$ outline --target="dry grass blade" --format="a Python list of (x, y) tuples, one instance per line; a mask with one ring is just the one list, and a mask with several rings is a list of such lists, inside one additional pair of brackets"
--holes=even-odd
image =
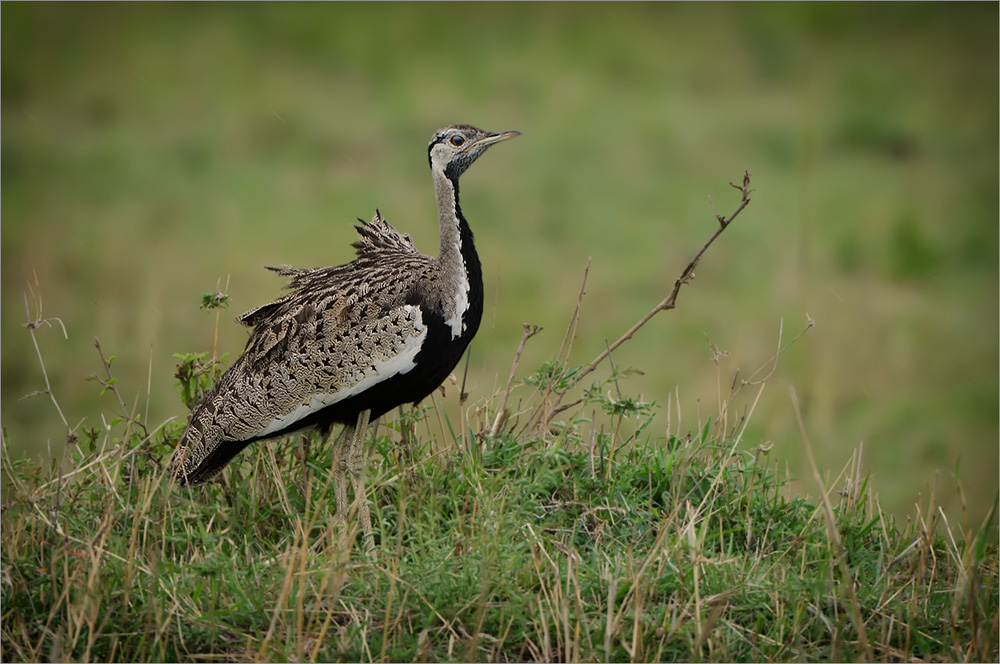
[(62, 322), (59, 318), (49, 319), (42, 318), (42, 302), (40, 293), (36, 295), (29, 285), (36, 300), (36, 315), (32, 317), (27, 293), (24, 294), (24, 298), (27, 321), (24, 325), (28, 330), (37, 356), (45, 385), (45, 389), (35, 394), (45, 393), (49, 396), (66, 430), (66, 441), (68, 445), (76, 440), (76, 436), (69, 424), (52, 390), (51, 385), (36, 335), (34, 330), (43, 325), (52, 326), (52, 320), (58, 322), (62, 330), (64, 338), (68, 340), (68, 335)]
[(850, 574), (844, 559), (844, 548), (837, 528), (836, 521), (826, 490), (816, 464), (802, 418), (798, 400), (794, 387), (790, 387), (791, 397), (800, 431), (813, 475), (819, 490), (822, 511), (827, 527), (827, 532), (836, 562), (842, 577), (841, 587), (845, 589), (850, 603), (850, 609), (849, 614), (853, 622), (866, 657), (866, 661), (876, 661), (867, 633), (865, 622), (862, 618), (856, 593), (854, 587), (854, 579)]

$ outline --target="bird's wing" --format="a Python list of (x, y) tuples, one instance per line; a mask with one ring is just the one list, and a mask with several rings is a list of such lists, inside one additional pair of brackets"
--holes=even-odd
[(292, 292), (274, 301), (251, 310), (238, 317), (237, 321), (246, 326), (253, 327), (272, 316), (288, 301), (295, 298), (298, 291), (321, 289), (331, 284), (350, 280), (359, 270), (391, 264), (405, 265), (415, 258), (426, 259), (418, 251), (407, 234), (400, 233), (387, 222), (377, 209), (371, 222), (360, 221), (360, 225), (355, 226), (360, 239), (352, 245), (356, 249), (357, 257), (352, 263), (337, 266), (308, 269), (301, 269), (290, 266), (272, 267), (266, 268), (290, 279), (287, 288)]

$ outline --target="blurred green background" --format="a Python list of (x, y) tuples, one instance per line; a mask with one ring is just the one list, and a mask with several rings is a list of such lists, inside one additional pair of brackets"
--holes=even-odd
[[(864, 440), (864, 463), (886, 508), (909, 515), (940, 469), (938, 500), (958, 513), (951, 474), (957, 465), (975, 518), (985, 515), (998, 483), (998, 4), (93, 4), (3, 3), (2, 19), (2, 421), (13, 453), (59, 453), (63, 428), (45, 397), (20, 398), (45, 386), (25, 323), (24, 291), (37, 280), (47, 316), (60, 317), (69, 333), (43, 327), (38, 333), (52, 386), (69, 421), (99, 426), (114, 402), (86, 377), (101, 370), (93, 338), (111, 355), (124, 399), (148, 410), (151, 423), (187, 414), (173, 385), (174, 353), (211, 350), (215, 315), (198, 310), (201, 294), (228, 282), (233, 307), (223, 313), (218, 345), (233, 358), (247, 337), (233, 317), (276, 296), (283, 283), (261, 265), (315, 266), (349, 261), (355, 217), (370, 218), (376, 206), (428, 254), (437, 251), (437, 226), (425, 148), (434, 129), (457, 121), (524, 135), (491, 151), (463, 180), (463, 201), (485, 265), (486, 314), (471, 355), (470, 392), (479, 400), (503, 387), (524, 321), (546, 328), (527, 347), (520, 376), (556, 354), (589, 257), (593, 261), (573, 360), (585, 364), (665, 295), (688, 258), (715, 228), (708, 195), (727, 213), (738, 199), (727, 183), (753, 173), (754, 202), (706, 257), (675, 311), (661, 314), (614, 355), (616, 366), (642, 369), (621, 390), (665, 406), (672, 393), (673, 430), (687, 431), (718, 410), (718, 389), (768, 363), (783, 320), (786, 343), (813, 317), (818, 325), (783, 355), (755, 410), (743, 447), (772, 443), (771, 460), (793, 472), (798, 490), (815, 495), (788, 390), (794, 385), (820, 466), (835, 476)], [(708, 341), (728, 352), (716, 370)], [(664, 436), (667, 418), (661, 411), (652, 433)]]

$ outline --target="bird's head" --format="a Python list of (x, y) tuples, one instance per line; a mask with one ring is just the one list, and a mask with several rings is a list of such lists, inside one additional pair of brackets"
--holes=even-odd
[(487, 132), (470, 125), (453, 125), (438, 130), (432, 138), (428, 150), (431, 169), (439, 169), (455, 181), (490, 145), (521, 135), (516, 130), (496, 133)]

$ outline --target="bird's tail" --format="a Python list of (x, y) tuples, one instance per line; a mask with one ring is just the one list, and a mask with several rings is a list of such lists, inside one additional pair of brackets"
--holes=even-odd
[(193, 417), (185, 431), (180, 444), (175, 451), (170, 464), (170, 474), (182, 485), (195, 485), (209, 481), (222, 471), (232, 458), (248, 445), (252, 441), (223, 441), (213, 427), (209, 427), (208, 431), (203, 430), (199, 421)]

